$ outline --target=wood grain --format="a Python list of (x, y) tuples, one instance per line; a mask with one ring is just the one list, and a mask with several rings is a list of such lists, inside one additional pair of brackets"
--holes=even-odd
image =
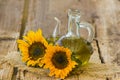
[[(2, 73), (0, 79), (5, 79), (9, 80), (8, 79), (12, 80), (10, 79), (14, 80), (13, 76), (17, 76), (16, 77), (15, 79), (26, 80), (26, 79), (31, 80), (53, 80), (57, 78), (51, 77), (48, 76), (48, 71), (47, 71), (44, 69), (31, 67), (27, 67), (26, 65), (22, 63), (20, 59), (21, 59), (20, 53), (18, 52), (10, 52), (12, 53), (8, 53), (8, 55), (4, 58), (0, 60), (0, 72)], [(117, 80), (117, 79), (119, 80), (120, 78), (120, 77), (115, 77), (115, 74), (118, 72), (120, 72), (120, 68), (117, 66), (113, 65), (109, 65), (94, 63), (90, 63), (86, 65), (81, 67), (82, 68), (78, 69), (77, 73), (73, 73), (67, 77), (66, 78), (65, 80), (72, 80), (70, 79), (79, 80), (77, 79), (84, 80), (88, 80), (86, 79), (95, 80), (105, 80), (107, 78), (111, 78), (113, 80)], [(13, 68), (16, 68), (16, 74), (13, 74), (13, 73), (15, 69)]]
[(23, 8), (23, 4), (24, 0), (0, 0), (0, 47), (1, 45), (0, 51), (0, 55), (4, 55), (7, 54), (8, 51), (11, 51), (15, 49), (16, 48), (18, 48), (13, 44), (17, 43), (15, 41), (19, 35), (19, 31), (21, 26), (21, 17)]
[(105, 63), (112, 64), (114, 63), (119, 65), (120, 64), (119, 61), (120, 61), (118, 57), (120, 54), (120, 50), (118, 49), (120, 46), (120, 42), (119, 44), (120, 38), (120, 34), (119, 27), (120, 29), (119, 25), (120, 26), (119, 22), (120, 20), (119, 21), (120, 16), (119, 15), (120, 9), (117, 8), (120, 7), (120, 5), (119, 7), (120, 3), (114, 0), (115, 1), (104, 0), (102, 1), (98, 1), (98, 5), (97, 3), (98, 7), (97, 5), (98, 11), (97, 10), (99, 17), (99, 18), (95, 20), (97, 31), (96, 30), (97, 34), (98, 46), (99, 46), (101, 57), (103, 58), (103, 62)]
[[(61, 27), (60, 25), (61, 34), (59, 35), (65, 35), (67, 31), (67, 27), (68, 19), (67, 15), (68, 9), (73, 8), (73, 9), (77, 9), (81, 10), (81, 16), (82, 14), (81, 20), (86, 21), (84, 20), (91, 22), (91, 16), (96, 15), (96, 10), (94, 9), (95, 5), (94, 6), (95, 2), (94, 0), (89, 1), (85, 0), (73, 0), (75, 1), (71, 0), (64, 0), (66, 1), (60, 0), (61, 1), (56, 0), (52, 1), (54, 0), (37, 0), (35, 1), (33, 0), (28, 1), (30, 2), (29, 7), (28, 19), (25, 31), (26, 32), (31, 29), (35, 31), (36, 30), (39, 28), (41, 28), (43, 30), (43, 34), (47, 37), (51, 35), (52, 35), (53, 30), (56, 24), (56, 20), (55, 22), (54, 17), (56, 17), (61, 20)], [(92, 4), (94, 5), (91, 5)]]
[[(120, 43), (120, 30), (119, 32), (120, 26), (120, 1), (118, 0), (66, 0), (0, 0), (0, 47), (1, 45), (0, 51), (0, 55), (4, 55), (0, 57), (0, 79), (5, 80), (17, 80), (15, 79), (22, 80), (55, 80), (56, 78), (47, 76), (47, 71), (44, 70), (44, 69), (28, 67), (21, 62), (20, 56), (18, 52), (12, 52), (17, 49), (15, 40), (20, 36), (25, 35), (29, 30), (33, 30), (35, 31), (39, 28), (41, 28), (45, 37), (49, 37), (51, 35), (56, 24), (54, 17), (56, 17), (61, 20), (61, 24), (60, 28), (61, 30), (61, 34), (59, 35), (63, 35), (66, 34), (67, 30), (67, 20), (68, 22), (67, 12), (69, 8), (77, 9), (81, 10), (81, 21), (86, 21), (92, 24), (95, 29), (95, 33), (96, 32), (94, 41), (92, 43), (94, 50), (94, 52), (90, 59), (90, 64), (81, 68), (77, 75), (70, 75), (65, 79), (68, 80), (72, 80), (70, 79), (79, 80), (120, 80), (120, 67), (114, 65), (120, 65), (120, 49), (119, 51)], [(3, 58), (3, 57), (8, 51), (8, 55)], [(82, 31), (83, 35), (86, 35), (86, 32)], [(26, 6), (25, 2), (27, 1), (29, 2)], [(106, 64), (101, 64), (101, 63), (105, 63)]]
[(97, 41), (93, 41), (92, 43), (93, 51), (94, 51), (90, 58), (89, 62), (92, 63), (99, 63), (100, 64), (101, 63), (101, 59), (99, 57), (98, 48), (96, 42)]

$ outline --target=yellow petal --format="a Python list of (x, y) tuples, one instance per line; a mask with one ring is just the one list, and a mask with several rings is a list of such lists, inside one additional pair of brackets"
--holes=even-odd
[(37, 42), (41, 40), (42, 35), (42, 31), (39, 29), (40, 30), (36, 31), (36, 35), (35, 38)]
[(26, 42), (22, 40), (17, 40), (18, 46), (20, 44), (25, 46), (28, 47), (29, 47), (29, 44)]
[(30, 60), (27, 62), (27, 66), (35, 66), (36, 64), (36, 62), (32, 60)]
[(30, 37), (24, 36), (22, 37), (31, 45), (32, 44), (32, 40), (30, 39), (28, 38)]
[(35, 40), (35, 33), (33, 31), (29, 31), (27, 35), (32, 42), (36, 41)]
[(29, 60), (29, 58), (27, 57), (22, 57), (22, 61), (25, 62)]

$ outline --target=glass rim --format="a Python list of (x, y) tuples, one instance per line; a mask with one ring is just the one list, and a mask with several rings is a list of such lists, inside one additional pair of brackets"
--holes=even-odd
[(73, 14), (74, 15), (80, 15), (81, 14), (80, 10), (76, 9), (68, 9), (68, 15), (72, 14), (71, 15)]

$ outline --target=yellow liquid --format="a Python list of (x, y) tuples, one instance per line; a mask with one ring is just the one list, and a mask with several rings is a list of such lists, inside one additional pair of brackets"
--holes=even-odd
[(60, 37), (58, 35), (57, 37), (53, 38), (55, 37), (51, 37), (47, 38), (48, 43), (51, 44), (55, 45), (55, 44), (58, 40)]
[(89, 60), (91, 55), (92, 55), (93, 51), (92, 47), (88, 42), (87, 44), (87, 40), (86, 42), (83, 38), (64, 38), (62, 41), (62, 46), (69, 48), (72, 52), (72, 60), (75, 60), (78, 64), (78, 66), (81, 66), (87, 64)]

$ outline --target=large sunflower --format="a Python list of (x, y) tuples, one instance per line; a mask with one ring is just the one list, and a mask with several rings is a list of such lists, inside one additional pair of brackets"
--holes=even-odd
[(71, 60), (71, 51), (67, 48), (62, 47), (58, 46), (49, 46), (47, 50), (46, 48), (46, 53), (43, 60), (42, 61), (45, 65), (44, 64), (44, 68), (49, 68), (50, 70), (49, 76), (51, 76), (56, 75), (54, 76), (62, 79), (64, 79), (70, 71), (72, 71), (72, 67), (73, 69), (77, 63), (76, 62)]
[(35, 32), (31, 31), (28, 32), (26, 36), (23, 36), (23, 40), (17, 40), (19, 49), (20, 50), (22, 54), (21, 53), (22, 57), (22, 61), (27, 63), (28, 66), (40, 66), (40, 68), (43, 64), (42, 65), (41, 61), (45, 53), (45, 51), (47, 48), (48, 44), (44, 37), (43, 38), (42, 33), (40, 29), (39, 30)]

